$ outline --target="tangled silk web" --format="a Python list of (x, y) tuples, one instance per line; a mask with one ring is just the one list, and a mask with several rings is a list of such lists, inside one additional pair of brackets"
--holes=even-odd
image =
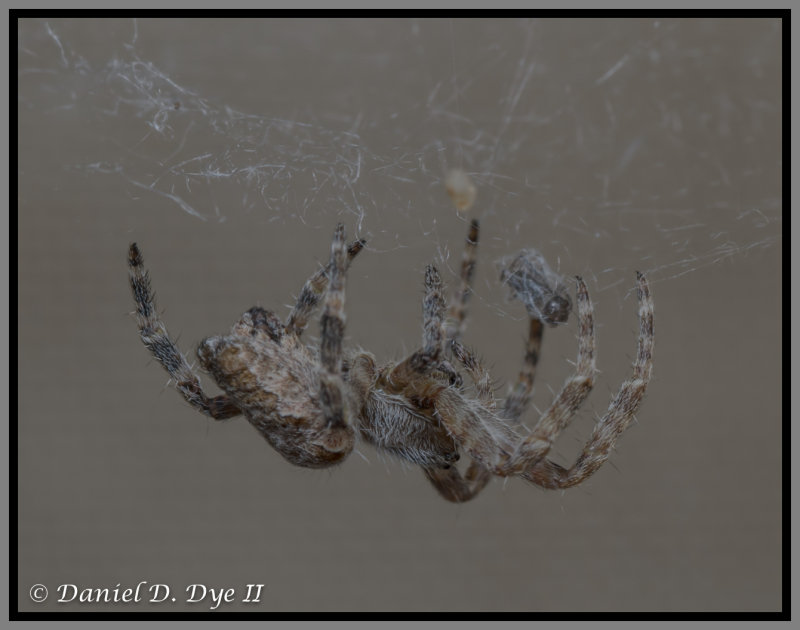
[[(360, 21), (263, 23), (263, 27), (297, 31), (277, 49), (235, 48), (237, 22), (218, 27), (241, 67), (240, 91), (262, 90), (281, 113), (245, 111), (175, 78), (198, 75), (177, 61), (169, 72), (151, 60), (164, 58), (164, 47), (196, 46), (191, 21), (175, 24), (167, 41), (146, 37), (161, 21), (112, 21), (126, 38), (89, 46), (79, 21), (24, 21), (19, 28), (19, 104), (42, 117), (74, 116), (64, 123), (81, 125), (85, 143), (66, 167), (94, 177), (120, 177), (130, 195), (156, 195), (197, 220), (225, 221), (238, 213), (264, 213), (272, 220), (330, 224), (329, 214), (348, 215), (361, 233), (372, 238), (390, 218), (405, 220), (411, 230), (401, 235), (393, 229), (397, 246), (423, 237), (438, 239), (435, 208), (447, 207), (443, 177), (453, 165), (465, 169), (476, 184), (479, 198), (473, 209), (496, 236), (487, 246), (503, 253), (543, 238), (555, 259), (579, 267), (580, 254), (601, 244), (616, 253), (605, 268), (592, 270), (598, 289), (629, 281), (634, 268), (646, 271), (652, 281), (678, 276), (705, 265), (776, 244), (780, 238), (780, 29), (778, 21), (611, 21), (424, 20)], [(293, 69), (267, 62), (277, 54), (301, 60), (304, 46), (316, 58), (314, 79), (293, 77)], [(305, 101), (287, 109), (280, 87), (310, 81)], [(339, 47), (349, 50), (345, 60), (337, 58)], [(205, 74), (225, 73), (223, 64)]]

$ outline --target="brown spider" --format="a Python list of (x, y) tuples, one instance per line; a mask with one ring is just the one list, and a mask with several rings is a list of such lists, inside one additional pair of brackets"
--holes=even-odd
[[(579, 330), (577, 368), (529, 435), (522, 437), (513, 426), (528, 407), (545, 324), (554, 325), (567, 320), (571, 305), (562, 284), (537, 252), (525, 249), (503, 267), (502, 279), (530, 311), (529, 333), (524, 364), (514, 388), (498, 411), (487, 369), (458, 341), (464, 332), (478, 237), (478, 221), (472, 220), (463, 257), (460, 284), (447, 318), (442, 281), (434, 265), (426, 266), (422, 347), (400, 362), (380, 366), (369, 352), (343, 350), (345, 272), (366, 242), (358, 239), (346, 247), (343, 224), (335, 229), (329, 263), (309, 277), (285, 323), (272, 312), (256, 306), (245, 313), (228, 334), (202, 340), (197, 351), (201, 363), (225, 394), (209, 397), (158, 316), (143, 259), (136, 243), (130, 245), (128, 264), (141, 338), (148, 350), (167, 370), (183, 397), (198, 410), (219, 421), (242, 413), (280, 454), (294, 465), (320, 469), (343, 461), (353, 449), (358, 436), (380, 449), (420, 466), (444, 499), (465, 502), (482, 490), (492, 475), (521, 477), (545, 488), (563, 488), (578, 484), (594, 473), (607, 458), (616, 440), (634, 418), (652, 372), (653, 306), (645, 277), (638, 272), (639, 336), (632, 377), (625, 381), (575, 464), (567, 470), (546, 458), (554, 442), (591, 391), (595, 372), (593, 310), (585, 283), (576, 277)], [(323, 304), (320, 348), (310, 348), (300, 338), (321, 300)], [(476, 397), (469, 396), (448, 355), (460, 365), (474, 384)], [(465, 452), (472, 461), (464, 474), (454, 465)]]

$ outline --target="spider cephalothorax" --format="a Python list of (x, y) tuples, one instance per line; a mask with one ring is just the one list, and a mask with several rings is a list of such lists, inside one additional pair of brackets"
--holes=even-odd
[[(529, 312), (529, 333), (524, 363), (517, 382), (498, 410), (489, 375), (474, 354), (461, 344), (478, 240), (478, 221), (472, 220), (463, 259), (460, 286), (448, 311), (440, 275), (433, 265), (426, 267), (422, 347), (400, 362), (378, 365), (373, 354), (343, 349), (345, 276), (350, 263), (365, 245), (361, 239), (346, 246), (344, 226), (336, 226), (329, 263), (310, 276), (285, 322), (272, 312), (256, 306), (245, 313), (227, 335), (209, 337), (198, 346), (199, 360), (225, 394), (209, 397), (158, 316), (147, 271), (136, 243), (130, 246), (128, 263), (140, 334), (145, 346), (169, 373), (183, 397), (198, 410), (219, 421), (242, 413), (283, 457), (295, 465), (319, 469), (339, 463), (349, 455), (359, 437), (379, 448), (420, 466), (443, 497), (454, 502), (468, 501), (484, 487), (492, 475), (520, 477), (546, 488), (570, 487), (586, 479), (606, 460), (617, 438), (632, 420), (642, 400), (652, 370), (653, 308), (646, 279), (638, 276), (639, 339), (632, 377), (624, 383), (575, 464), (567, 470), (546, 458), (554, 442), (592, 389), (595, 370), (593, 310), (585, 283), (576, 277), (579, 327), (577, 368), (528, 436), (520, 436), (518, 421), (528, 406), (545, 325), (566, 322), (572, 306), (561, 281), (535, 250), (524, 250), (502, 265), (501, 278)], [(302, 332), (322, 301), (320, 348), (311, 348), (302, 342)], [(463, 475), (455, 464), (464, 453), (472, 460)], [(456, 364), (474, 384), (475, 395), (469, 395)]]

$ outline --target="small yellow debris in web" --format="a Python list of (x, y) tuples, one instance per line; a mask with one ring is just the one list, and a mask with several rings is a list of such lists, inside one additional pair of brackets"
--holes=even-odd
[(445, 186), (459, 213), (464, 213), (468, 211), (475, 201), (477, 190), (467, 174), (463, 171), (459, 169), (452, 169), (447, 175), (445, 179)]

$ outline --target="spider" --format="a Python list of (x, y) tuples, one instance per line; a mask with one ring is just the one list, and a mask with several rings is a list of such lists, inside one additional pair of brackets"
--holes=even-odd
[[(130, 244), (128, 263), (140, 337), (148, 350), (163, 366), (188, 404), (217, 421), (242, 414), (290, 464), (319, 469), (341, 463), (353, 450), (358, 438), (420, 467), (443, 498), (456, 503), (470, 500), (484, 488), (492, 476), (517, 476), (545, 488), (566, 488), (583, 482), (605, 462), (619, 435), (628, 427), (640, 405), (652, 372), (653, 306), (645, 276), (638, 272), (639, 336), (632, 377), (624, 382), (574, 465), (566, 469), (547, 458), (554, 441), (576, 413), (592, 388), (595, 373), (593, 309), (585, 282), (576, 276), (579, 329), (576, 369), (530, 433), (523, 437), (515, 426), (528, 407), (545, 324), (554, 326), (567, 320), (572, 305), (563, 285), (535, 250), (524, 250), (504, 265), (501, 278), (529, 311), (529, 329), (524, 362), (517, 381), (499, 409), (489, 374), (475, 355), (461, 343), (476, 260), (479, 224), (472, 219), (461, 264), (460, 285), (448, 310), (439, 273), (433, 264), (425, 267), (422, 346), (399, 362), (379, 365), (371, 353), (343, 348), (345, 277), (349, 266), (366, 244), (360, 239), (346, 245), (344, 225), (335, 228), (329, 262), (308, 278), (286, 320), (258, 306), (245, 312), (227, 335), (211, 336), (200, 343), (197, 352), (201, 366), (225, 393), (211, 397), (205, 393), (196, 374), (169, 335), (157, 312), (148, 272), (137, 244)], [(303, 344), (302, 336), (312, 315), (322, 305), (320, 347)], [(456, 463), (464, 453), (471, 461), (462, 473)], [(469, 395), (461, 371), (471, 380), (475, 394)]]

